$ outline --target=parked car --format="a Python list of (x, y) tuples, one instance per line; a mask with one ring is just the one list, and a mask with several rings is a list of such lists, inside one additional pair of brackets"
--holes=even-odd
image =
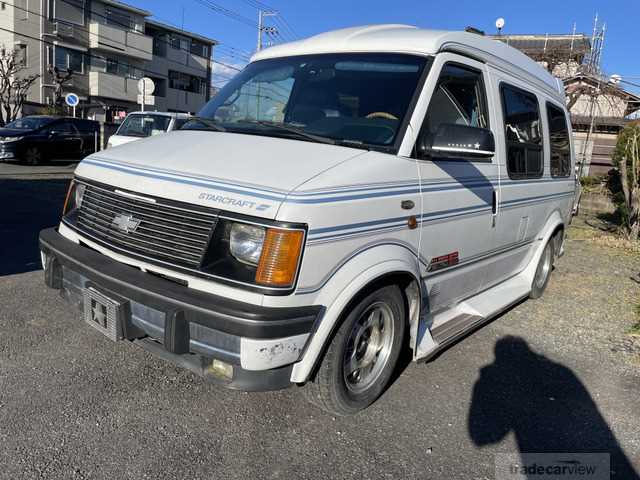
[(184, 123), (188, 121), (191, 115), (182, 113), (152, 112), (133, 112), (128, 115), (118, 129), (115, 134), (110, 137), (108, 143), (108, 148), (125, 144), (139, 139), (157, 135), (179, 129)]
[(52, 159), (69, 159), (82, 158), (87, 155), (95, 152), (100, 130), (99, 122), (69, 117), (41, 116), (27, 116), (14, 121), (0, 129), (0, 161), (13, 160), (21, 160), (31, 165), (36, 165)]
[(415, 360), (429, 358), (520, 300), (540, 297), (548, 284), (555, 258), (563, 252), (564, 231), (570, 221), (575, 189), (575, 175), (570, 123), (562, 85), (532, 60), (504, 43), (471, 33), (432, 31), (395, 25), (346, 29), (263, 50), (178, 132), (90, 156), (78, 165), (59, 228), (42, 231), (40, 241), (47, 285), (60, 290), (83, 311), (86, 322), (113, 340), (131, 340), (161, 357), (234, 389), (263, 390), (302, 384), (312, 403), (336, 414), (351, 414), (373, 403), (388, 385), (402, 349), (409, 348)]

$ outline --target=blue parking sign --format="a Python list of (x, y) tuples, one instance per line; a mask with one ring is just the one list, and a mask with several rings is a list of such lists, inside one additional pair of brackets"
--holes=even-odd
[(65, 101), (68, 106), (73, 107), (77, 106), (78, 105), (80, 100), (77, 94), (73, 93), (68, 93), (65, 97)]

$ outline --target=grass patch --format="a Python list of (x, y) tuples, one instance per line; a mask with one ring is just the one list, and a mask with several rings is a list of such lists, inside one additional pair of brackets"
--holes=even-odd
[(639, 304), (635, 306), (634, 311), (636, 316), (637, 322), (629, 329), (628, 333), (631, 335), (640, 337), (640, 304)]
[(640, 256), (640, 241), (632, 241), (618, 234), (598, 228), (595, 228), (583, 219), (574, 219), (573, 223), (567, 231), (567, 237), (569, 240), (584, 241), (603, 247), (614, 249), (630, 255)]

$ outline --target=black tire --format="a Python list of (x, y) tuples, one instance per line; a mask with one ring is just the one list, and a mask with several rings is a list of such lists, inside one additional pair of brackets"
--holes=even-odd
[[(331, 341), (314, 378), (304, 386), (304, 394), (310, 402), (329, 413), (340, 416), (354, 414), (372, 404), (383, 392), (391, 378), (404, 343), (406, 318), (406, 310), (404, 297), (399, 287), (394, 285), (389, 285), (378, 289), (367, 295), (350, 308)], [(383, 341), (385, 345), (374, 357), (371, 363), (352, 373), (346, 372), (345, 363), (348, 357), (355, 363), (365, 361), (370, 350), (374, 351)], [(371, 328), (372, 333), (366, 335), (363, 324), (375, 323), (374, 317), (382, 319), (379, 324), (387, 327)], [(369, 383), (358, 385), (360, 373), (371, 365)], [(364, 336), (366, 345), (362, 358), (356, 360), (361, 350), (361, 343)], [(354, 331), (363, 335), (354, 337)], [(380, 309), (380, 315), (376, 317), (376, 310)], [(384, 351), (384, 359), (380, 360), (382, 351)]]
[(548, 284), (553, 269), (554, 257), (555, 259), (554, 246), (556, 241), (554, 236), (547, 243), (538, 264), (532, 285), (532, 289), (529, 296), (532, 299), (537, 299), (542, 296)]

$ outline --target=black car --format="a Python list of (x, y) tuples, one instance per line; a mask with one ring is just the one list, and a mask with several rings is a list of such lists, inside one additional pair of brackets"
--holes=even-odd
[(10, 123), (0, 130), (0, 161), (13, 160), (21, 160), (34, 166), (52, 159), (62, 159), (81, 158), (95, 151), (99, 138), (100, 125), (97, 121), (88, 120), (66, 117), (44, 116), (27, 116)]

